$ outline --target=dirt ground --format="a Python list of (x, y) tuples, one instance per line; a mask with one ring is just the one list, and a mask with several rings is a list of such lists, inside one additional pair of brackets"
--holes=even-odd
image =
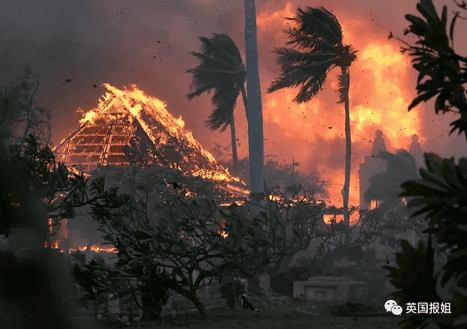
[[(145, 326), (145, 328), (158, 328), (162, 327), (167, 329), (182, 328), (224, 329), (243, 328), (274, 329), (309, 328), (350, 329), (395, 329), (401, 318), (396, 316), (362, 317), (342, 317), (327, 315), (311, 315), (297, 311), (297, 309), (304, 310), (307, 305), (276, 305), (273, 309), (267, 310), (261, 309), (258, 313), (238, 308), (234, 310), (229, 310), (224, 307), (206, 310), (206, 319), (202, 320), (198, 318), (197, 314), (187, 314), (178, 315), (171, 323), (163, 324), (159, 321), (151, 326)], [(101, 324), (103, 328), (119, 327), (117, 326), (108, 326), (106, 321)], [(140, 328), (140, 326), (132, 325), (124, 327), (128, 329)], [(87, 328), (84, 322), (82, 328)]]

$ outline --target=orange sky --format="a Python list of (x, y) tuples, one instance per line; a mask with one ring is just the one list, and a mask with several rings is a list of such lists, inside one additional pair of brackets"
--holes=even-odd
[[(87, 111), (93, 108), (104, 93), (103, 82), (119, 88), (135, 84), (149, 95), (161, 99), (175, 118), (181, 116), (195, 137), (209, 150), (215, 142), (230, 145), (230, 132), (211, 132), (203, 125), (213, 108), (208, 94), (190, 101), (185, 96), (190, 90), (190, 76), (184, 72), (199, 63), (189, 52), (199, 50), (199, 36), (209, 36), (213, 33), (225, 33), (231, 36), (244, 56), (244, 21), (243, 0), (217, 1), (204, 0), (151, 2), (116, 2), (87, 0), (67, 3), (55, 0), (21, 0), (8, 5), (0, 25), (0, 38), (3, 42), (0, 55), (4, 68), (0, 73), (2, 79), (11, 79), (29, 61), (33, 71), (42, 77), (37, 96), (37, 104), (52, 109), (52, 137), (55, 145), (75, 130), (82, 115), (77, 109)], [(423, 149), (448, 157), (467, 154), (466, 137), (448, 136), (449, 124), (455, 116), (434, 116), (432, 102), (407, 113), (407, 107), (415, 96), (416, 75), (408, 57), (400, 53), (400, 43), (387, 38), (390, 30), (400, 37), (408, 23), (404, 18), (406, 13), (417, 14), (414, 1), (375, 2), (370, 0), (330, 1), (277, 0), (273, 1), (257, 0), (259, 61), (263, 106), (265, 149), (266, 159), (300, 163), (298, 171), (314, 170), (331, 182), (331, 202), (341, 206), (340, 193), (344, 179), (344, 104), (337, 104), (337, 70), (331, 72), (321, 92), (312, 101), (299, 105), (292, 101), (298, 90), (284, 90), (270, 94), (264, 94), (278, 72), (274, 47), (284, 46), (286, 41), (284, 16), (294, 16), (298, 6), (324, 6), (336, 15), (343, 28), (344, 42), (358, 50), (357, 59), (350, 68), (350, 103), (352, 134), (352, 167), (350, 204), (358, 204), (358, 165), (370, 151), (375, 129), (382, 129), (389, 151), (407, 147), (414, 132), (420, 135)], [(246, 157), (248, 150), (245, 111), (240, 97), (235, 112), (240, 157)], [(461, 54), (467, 54), (467, 44), (461, 45), (460, 32), (467, 22), (458, 19), (456, 50)], [(443, 3), (448, 5), (449, 21), (455, 8), (451, 1), (434, 1), (439, 12)]]
[[(387, 35), (380, 33), (365, 33), (365, 39), (359, 37), (359, 32), (366, 24), (365, 20), (343, 13), (338, 15), (344, 32), (344, 40), (346, 44), (352, 44), (357, 51), (358, 59), (352, 64), (350, 72), (351, 84), (349, 93), (353, 155), (352, 153), (350, 205), (358, 205), (358, 164), (362, 162), (371, 147), (372, 138), (376, 129), (381, 129), (388, 138), (387, 143), (390, 148), (407, 148), (412, 134), (419, 134), (423, 138), (420, 127), (420, 111), (407, 112), (407, 108), (415, 93), (412, 87), (405, 83), (411, 70), (410, 64), (405, 56), (401, 55), (396, 44), (388, 42)], [(330, 73), (323, 89), (316, 98), (307, 103), (297, 104), (292, 101), (298, 92), (295, 88), (264, 95), (263, 103), (266, 126), (265, 133), (267, 140), (267, 152), (276, 147), (289, 150), (298, 162), (306, 163), (308, 168), (316, 170), (331, 183), (330, 195), (332, 204), (341, 204), (341, 191), (344, 180), (345, 137), (344, 132), (344, 105), (336, 104), (338, 93), (337, 77), (340, 70), (335, 70)], [(263, 12), (258, 15), (258, 39), (266, 37), (271, 44), (278, 47), (284, 45), (286, 40), (283, 30), (291, 23), (281, 18), (294, 16), (295, 10), (291, 4), (287, 3), (284, 9), (271, 12)], [(280, 126), (283, 133), (281, 137), (272, 133), (270, 124)], [(265, 80), (272, 81), (273, 75), (264, 75)], [(291, 147), (289, 139), (293, 136), (295, 142)]]

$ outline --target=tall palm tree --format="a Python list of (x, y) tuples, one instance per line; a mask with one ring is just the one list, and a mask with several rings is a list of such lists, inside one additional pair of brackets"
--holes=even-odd
[(225, 131), (228, 125), (230, 127), (234, 172), (238, 165), (238, 160), (234, 119), (234, 109), (236, 105), (236, 101), (241, 91), (245, 108), (247, 108), (247, 97), (245, 88), (246, 74), (246, 69), (239, 50), (232, 39), (228, 35), (222, 34), (215, 34), (210, 38), (200, 37), (202, 44), (200, 53), (196, 52), (190, 53), (201, 60), (198, 67), (185, 71), (192, 74), (192, 86), (195, 90), (194, 92), (187, 94), (188, 100), (207, 92), (214, 90), (212, 98), (212, 102), (216, 107), (206, 121), (206, 126), (213, 130)]
[(352, 46), (343, 44), (343, 35), (341, 26), (335, 16), (323, 7), (317, 8), (306, 7), (303, 11), (300, 7), (296, 17), (287, 19), (296, 22), (296, 26), (289, 29), (287, 33), (290, 41), (286, 43), (299, 49), (289, 48), (275, 48), (278, 55), (278, 63), (281, 67), (281, 75), (269, 86), (268, 93), (276, 91), (280, 89), (300, 86), (300, 91), (294, 99), (298, 104), (311, 100), (319, 92), (329, 72), (335, 67), (341, 67), (341, 75), (339, 75), (339, 87), (340, 99), (338, 103), (345, 103), (345, 125), (346, 147), (345, 178), (344, 187), (342, 191), (343, 196), (344, 216), (345, 225), (349, 225), (348, 201), (349, 196), (351, 149), (351, 140), (349, 106), (349, 99), (348, 94), (350, 81), (349, 68), (356, 56)]
[(264, 191), (265, 182), (264, 169), (264, 155), (263, 132), (263, 127), (262, 106), (258, 59), (257, 40), (256, 13), (255, 0), (245, 0), (245, 48), (246, 54), (247, 82), (247, 88), (249, 100), (247, 107), (248, 119), (249, 148), (250, 164), (251, 194), (253, 197), (261, 195)]

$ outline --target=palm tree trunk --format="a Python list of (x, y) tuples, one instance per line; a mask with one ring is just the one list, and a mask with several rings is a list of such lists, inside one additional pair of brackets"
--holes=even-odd
[(246, 58), (247, 86), (248, 102), (247, 106), (248, 122), (249, 147), (250, 167), (251, 195), (255, 199), (264, 192), (264, 155), (263, 132), (262, 104), (258, 62), (257, 37), (255, 0), (245, 0), (245, 40)]
[(348, 204), (349, 196), (350, 178), (351, 156), (351, 133), (350, 124), (349, 101), (349, 95), (348, 97), (350, 78), (349, 71), (348, 67), (342, 67), (342, 75), (343, 83), (345, 90), (345, 126), (346, 146), (345, 169), (345, 179), (343, 193), (344, 219), (344, 223), (348, 228), (350, 221), (349, 217)]
[(241, 90), (243, 101), (246, 114), (247, 122), (249, 121), (248, 118), (248, 113), (247, 106), (248, 102), (246, 92), (244, 85), (242, 85), (241, 88)]
[(236, 136), (234, 120), (234, 115), (232, 111), (232, 113), (230, 126), (231, 136), (232, 151), (233, 163), (233, 171), (235, 174), (238, 168), (238, 159), (236, 141)]

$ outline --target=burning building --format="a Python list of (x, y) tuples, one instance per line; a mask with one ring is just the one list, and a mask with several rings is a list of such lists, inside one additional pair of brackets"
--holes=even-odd
[(217, 187), (233, 197), (245, 197), (249, 194), (246, 184), (229, 173), (227, 169), (220, 165), (211, 154), (193, 137), (192, 132), (184, 128), (184, 122), (181, 117), (176, 119), (167, 111), (166, 106), (161, 100), (146, 95), (134, 85), (132, 90), (120, 90), (108, 84), (104, 84), (109, 92), (100, 100), (97, 108), (86, 113), (84, 118), (80, 122), (80, 127), (72, 134), (61, 142), (54, 150), (58, 161), (62, 162), (68, 167), (75, 166), (79, 169), (89, 173), (99, 165), (108, 165), (125, 167), (133, 163), (143, 165), (154, 165), (165, 166), (181, 170), (184, 174), (209, 179), (215, 182)]
[(86, 113), (84, 118), (80, 122), (80, 127), (72, 134), (58, 145), (54, 151), (58, 160), (69, 166), (75, 165), (80, 169), (88, 172), (100, 165), (128, 166), (132, 161), (154, 165), (166, 166), (179, 169), (189, 175), (200, 176), (218, 181), (241, 183), (238, 179), (229, 174), (228, 170), (221, 166), (210, 153), (199, 142), (195, 140), (191, 132), (184, 128), (184, 122), (181, 117), (176, 119), (167, 111), (166, 106), (161, 100), (147, 96), (133, 85), (133, 90), (120, 90), (108, 84), (103, 84), (109, 92), (100, 100), (97, 108)]
[(247, 197), (249, 192), (245, 183), (229, 173), (227, 169), (220, 165), (211, 154), (195, 139), (190, 131), (184, 128), (184, 122), (181, 117), (176, 119), (167, 111), (166, 106), (161, 100), (148, 96), (134, 85), (131, 90), (126, 89), (120, 90), (108, 84), (103, 84), (108, 91), (99, 102), (96, 108), (86, 113), (81, 121), (78, 129), (58, 145), (54, 150), (57, 160), (64, 163), (68, 167), (74, 167), (85, 172), (89, 173), (100, 165), (109, 165), (121, 167), (126, 167), (132, 164), (144, 166), (162, 166), (180, 170), (185, 175), (207, 179), (213, 181), (215, 190), (220, 192), (219, 200), (230, 201)]

